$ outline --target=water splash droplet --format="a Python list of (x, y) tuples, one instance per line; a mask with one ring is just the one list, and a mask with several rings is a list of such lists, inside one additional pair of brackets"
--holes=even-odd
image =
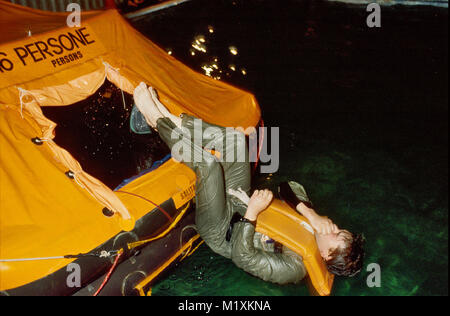
[(229, 46), (229, 50), (232, 55), (238, 55), (238, 49), (234, 46)]

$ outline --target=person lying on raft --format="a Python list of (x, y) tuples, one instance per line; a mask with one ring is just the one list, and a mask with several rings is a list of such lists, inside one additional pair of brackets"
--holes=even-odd
[[(221, 156), (226, 157), (227, 150), (244, 150), (247, 158), (248, 155), (245, 136), (240, 132), (204, 122), (201, 123), (202, 142), (201, 147), (186, 135), (194, 135), (194, 117), (183, 113), (178, 117), (170, 113), (159, 100), (154, 89), (142, 83), (134, 90), (134, 98), (136, 106), (143, 115), (150, 126), (159, 132), (161, 139), (172, 149), (176, 143), (182, 141), (187, 142), (192, 151), (202, 155), (200, 161), (188, 160), (181, 161), (194, 171), (197, 177), (196, 190), (196, 205), (195, 222), (198, 232), (207, 245), (216, 253), (230, 259), (240, 268), (251, 274), (264, 280), (280, 284), (296, 283), (303, 279), (307, 273), (301, 257), (286, 247), (278, 245), (269, 238), (255, 231), (255, 223), (259, 214), (267, 208), (273, 198), (273, 193), (268, 190), (255, 190), (249, 198), (247, 194), (250, 190), (251, 172), (248, 159), (243, 162), (218, 161), (215, 156), (205, 151), (203, 147), (222, 148)], [(318, 215), (313, 209), (303, 187), (294, 181), (279, 187), (282, 197), (309, 220), (314, 229), (319, 250), (330, 272), (339, 275), (352, 276), (361, 270), (363, 253), (361, 236), (355, 236), (346, 230), (339, 229), (330, 219)], [(236, 140), (233, 142), (224, 142), (226, 138)], [(190, 132), (182, 134), (184, 129)]]

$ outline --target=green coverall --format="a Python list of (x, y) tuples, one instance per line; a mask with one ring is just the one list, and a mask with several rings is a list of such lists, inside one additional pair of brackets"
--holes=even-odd
[[(284, 246), (281, 253), (274, 253), (273, 244), (267, 244), (261, 240), (262, 234), (255, 232), (255, 228), (251, 223), (237, 222), (233, 227), (231, 241), (226, 241), (226, 235), (233, 214), (237, 212), (243, 216), (246, 211), (246, 205), (236, 198), (227, 193), (230, 188), (236, 190), (240, 188), (248, 194), (250, 190), (251, 178), (250, 165), (248, 161), (248, 151), (244, 134), (233, 129), (228, 129), (202, 121), (202, 144), (195, 144), (193, 139), (194, 133), (194, 117), (182, 114), (182, 127), (190, 133), (186, 135), (168, 118), (162, 118), (157, 120), (157, 129), (163, 141), (172, 149), (176, 142), (182, 141), (190, 147), (192, 153), (201, 153), (205, 158), (198, 162), (182, 161), (195, 172), (197, 177), (196, 188), (196, 210), (195, 219), (198, 232), (208, 246), (215, 252), (233, 261), (236, 265), (252, 275), (268, 281), (280, 284), (297, 283), (305, 277), (306, 271), (301, 257)], [(218, 160), (216, 157), (205, 151), (202, 147), (215, 148), (220, 142), (222, 150), (221, 157), (226, 157), (228, 151), (232, 149), (234, 154), (243, 149), (245, 153), (245, 161), (235, 161), (231, 162), (227, 159)], [(228, 143), (224, 141), (228, 137), (234, 137), (234, 141)]]

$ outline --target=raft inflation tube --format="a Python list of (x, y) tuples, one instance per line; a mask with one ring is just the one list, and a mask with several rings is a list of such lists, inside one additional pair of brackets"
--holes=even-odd
[[(138, 295), (144, 293), (135, 289), (136, 285), (150, 275), (160, 274), (170, 263), (183, 258), (202, 242), (195, 230), (191, 227), (194, 223), (194, 215), (195, 175), (188, 169), (170, 159), (163, 166), (128, 184), (115, 192), (129, 209), (139, 209), (145, 214), (137, 220), (133, 230), (120, 232), (97, 247), (82, 254), (72, 254), (62, 258), (30, 258), (3, 260), (0, 265), (3, 271), (8, 270), (8, 274), (2, 273), (0, 296), (35, 295), (93, 295), (100, 287), (113, 263), (115, 256), (119, 251), (124, 252), (119, 263), (99, 295)], [(150, 203), (153, 194), (167, 195), (160, 191), (172, 192), (173, 188), (175, 193), (163, 203), (155, 206)], [(150, 195), (145, 192), (149, 187), (155, 187), (155, 181), (161, 185)], [(62, 264), (62, 267), (48, 274), (44, 272), (42, 277), (38, 277), (40, 271), (51, 270)], [(151, 282), (146, 282), (146, 295), (151, 289)], [(68, 235), (60, 237), (69, 241), (72, 236)], [(48, 250), (41, 249), (42, 253), (49, 254)], [(104, 217), (108, 217), (108, 212), (104, 210)], [(28, 273), (25, 267), (30, 267)], [(86, 235), (85, 240), (90, 238)]]
[(256, 231), (266, 235), (279, 242), (294, 251), (302, 257), (312, 285), (319, 295), (324, 296), (330, 295), (334, 279), (334, 275), (328, 271), (318, 249), (315, 239), (314, 232), (306, 218), (295, 211), (286, 202), (276, 199), (274, 199), (270, 206), (258, 216)]

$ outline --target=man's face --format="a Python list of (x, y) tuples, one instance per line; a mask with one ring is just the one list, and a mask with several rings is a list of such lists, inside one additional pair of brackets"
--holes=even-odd
[(329, 260), (331, 252), (337, 248), (342, 248), (346, 246), (346, 240), (352, 238), (351, 233), (346, 230), (338, 230), (337, 232), (329, 234), (316, 234), (316, 239), (320, 253), (324, 260)]

